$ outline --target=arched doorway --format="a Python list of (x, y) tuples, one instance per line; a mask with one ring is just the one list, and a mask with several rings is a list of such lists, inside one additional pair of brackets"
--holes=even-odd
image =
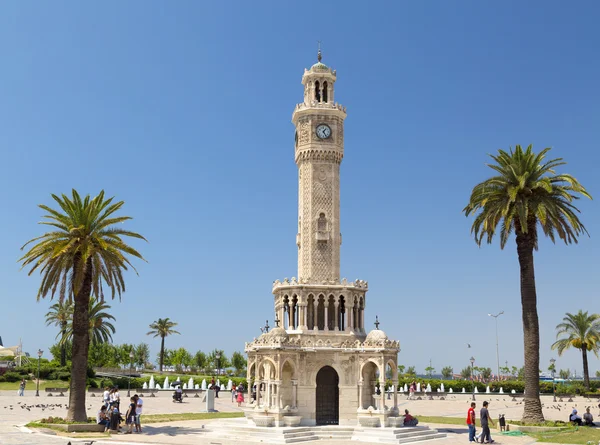
[(317, 372), (316, 383), (316, 425), (335, 425), (339, 424), (339, 377), (336, 371), (331, 366), (325, 366)]

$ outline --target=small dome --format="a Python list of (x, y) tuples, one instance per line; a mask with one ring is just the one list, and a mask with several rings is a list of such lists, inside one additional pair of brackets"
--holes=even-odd
[(285, 329), (281, 327), (276, 327), (264, 335), (270, 337), (283, 337), (287, 338), (289, 337)]
[(328, 66), (319, 61), (320, 62), (315, 63), (310, 69), (312, 71), (329, 71), (330, 69)]
[(375, 342), (386, 341), (389, 339), (388, 338), (384, 331), (377, 329), (370, 331), (368, 335), (367, 336), (365, 341), (369, 342)]

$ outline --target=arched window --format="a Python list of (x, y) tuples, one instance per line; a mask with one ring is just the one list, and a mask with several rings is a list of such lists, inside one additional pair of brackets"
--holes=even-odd
[(319, 81), (316, 81), (315, 84), (315, 98), (317, 102), (321, 102), (321, 96), (320, 85)]
[(325, 81), (323, 84), (323, 102), (328, 102), (328, 83)]
[(327, 231), (327, 221), (324, 213), (320, 213), (318, 221), (318, 228), (317, 226), (318, 231), (323, 232)]
[(317, 314), (317, 326), (318, 330), (324, 330), (325, 324), (325, 318), (324, 314), (325, 302), (324, 303), (325, 298), (322, 294), (318, 297)]

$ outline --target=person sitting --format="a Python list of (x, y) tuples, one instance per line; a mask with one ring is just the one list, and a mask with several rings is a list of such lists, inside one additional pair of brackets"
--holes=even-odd
[(583, 418), (583, 424), (586, 426), (595, 426), (595, 424), (593, 421), (593, 417), (591, 413), (590, 412), (590, 407), (586, 408), (586, 413), (584, 413)]
[(110, 421), (107, 414), (107, 409), (106, 405), (102, 405), (100, 410), (98, 411), (97, 416), (97, 424), (102, 425), (105, 427), (105, 432), (109, 427)]
[(408, 409), (405, 409), (404, 424), (404, 426), (417, 426), (418, 422), (418, 419), (414, 417), (409, 413)]
[(569, 417), (569, 421), (578, 425), (579, 426), (583, 425), (582, 424), (582, 419), (577, 413), (577, 409), (573, 409), (573, 410), (570, 416)]

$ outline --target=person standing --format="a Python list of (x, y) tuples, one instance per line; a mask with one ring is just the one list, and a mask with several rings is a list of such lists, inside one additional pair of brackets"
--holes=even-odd
[(476, 430), (476, 419), (475, 410), (476, 404), (475, 402), (471, 402), (471, 404), (467, 414), (467, 417), (466, 422), (468, 426), (469, 430), (469, 442), (476, 442), (475, 438)]
[(104, 388), (106, 389), (105, 390), (103, 394), (103, 401), (106, 407), (108, 408), (110, 405), (110, 390), (108, 386)]
[(26, 386), (26, 382), (24, 377), (20, 383), (18, 393), (19, 396), (24, 396), (24, 391)]
[(491, 418), (489, 414), (488, 408), (488, 402), (484, 400), (482, 409), (480, 411), (480, 418), (482, 431), (481, 436), (481, 443), (485, 443), (490, 444), (495, 442), (491, 438), (491, 434), (489, 426), (490, 422), (494, 427), (495, 425)]
[(141, 421), (141, 417), (143, 410), (143, 402), (142, 398), (138, 395), (137, 394), (133, 396), (136, 400), (136, 417), (135, 422), (136, 432), (142, 433)]
[(132, 434), (136, 419), (136, 411), (137, 405), (135, 399), (135, 397), (131, 397), (130, 400), (131, 403), (129, 405), (126, 414), (126, 425), (128, 426), (128, 430), (123, 434)]

